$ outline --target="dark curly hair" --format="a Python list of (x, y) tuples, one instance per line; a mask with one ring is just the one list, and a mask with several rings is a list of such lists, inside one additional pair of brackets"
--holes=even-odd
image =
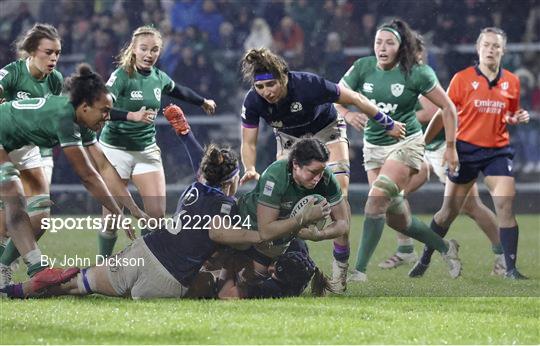
[(92, 71), (91, 67), (85, 63), (77, 65), (77, 71), (66, 79), (64, 85), (64, 91), (69, 93), (71, 103), (76, 108), (85, 101), (89, 105), (93, 105), (95, 101), (99, 100), (102, 95), (109, 93), (100, 75)]
[(222, 183), (231, 178), (234, 171), (238, 170), (238, 159), (236, 153), (228, 147), (222, 148), (219, 147), (215, 144), (210, 144), (205, 149), (200, 168), (202, 175), (208, 184), (208, 185), (216, 187), (220, 186)]

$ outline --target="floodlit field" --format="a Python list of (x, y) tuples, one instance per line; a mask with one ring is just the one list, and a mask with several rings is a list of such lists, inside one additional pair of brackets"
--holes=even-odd
[[(349, 285), (346, 295), (321, 298), (304, 297), (278, 300), (225, 301), (164, 300), (138, 301), (97, 296), (82, 298), (73, 297), (22, 301), (0, 300), (0, 342), (12, 344), (95, 344), (102, 343), (125, 344), (131, 343), (142, 344), (349, 344), (364, 343), (391, 344), (396, 343), (447, 344), (539, 344), (540, 279), (540, 217), (519, 215), (520, 237), (518, 263), (520, 271), (532, 279), (516, 282), (490, 276), (493, 258), (489, 241), (471, 221), (463, 216), (458, 219), (447, 237), (459, 240), (464, 269), (462, 277), (455, 280), (449, 278), (445, 264), (436, 253), (431, 267), (423, 279), (408, 279), (409, 266), (383, 271), (376, 265), (394, 251), (396, 242), (393, 230), (386, 229), (368, 269), (369, 282)], [(80, 231), (62, 231), (55, 234), (47, 234), (40, 243), (43, 253), (62, 259), (63, 255), (93, 257), (97, 250), (96, 233)], [(324, 271), (330, 273), (331, 257), (331, 242), (310, 243), (311, 255)], [(352, 229), (353, 251), (350, 262), (354, 266), (358, 241), (362, 226), (362, 217), (355, 216)], [(126, 237), (121, 235), (117, 250), (127, 243)], [(25, 278), (21, 269), (16, 276), (18, 280)], [(416, 244), (416, 251), (420, 253), (421, 247)], [(427, 216), (423, 219), (427, 222), (431, 219)]]

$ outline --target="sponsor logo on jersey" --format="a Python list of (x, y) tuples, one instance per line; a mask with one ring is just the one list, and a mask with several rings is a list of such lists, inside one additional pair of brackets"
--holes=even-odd
[(231, 205), (229, 204), (223, 203), (221, 206), (220, 213), (229, 215), (231, 211)]
[(130, 100), (143, 100), (143, 92), (139, 90), (133, 90), (135, 91), (131, 91), (130, 96)]
[(161, 89), (157, 88), (154, 88), (153, 90), (157, 101), (161, 101)]
[(108, 80), (106, 84), (107, 87), (111, 87), (113, 85), (117, 78), (116, 74), (112, 74)]
[(0, 80), (1, 80), (9, 73), (8, 71), (4, 69), (0, 69)]
[(301, 103), (297, 102), (293, 102), (291, 105), (290, 110), (290, 112), (297, 112), (302, 111), (303, 107)]
[(509, 87), (509, 83), (507, 82), (503, 82), (501, 85), (501, 89), (503, 90), (507, 90)]
[(20, 100), (22, 100), (29, 99), (30, 97), (30, 93), (22, 91), (18, 91), (16, 95), (16, 98)]
[(271, 181), (267, 181), (265, 184), (263, 192), (263, 195), (270, 196), (271, 196), (275, 185), (275, 183)]
[(274, 121), (270, 123), (270, 126), (273, 127), (278, 128), (282, 128), (283, 126), (283, 122), (281, 121)]
[(391, 92), (393, 96), (397, 97), (401, 96), (404, 90), (404, 86), (403, 84), (395, 83), (396, 84), (391, 84)]
[(473, 81), (471, 84), (474, 90), (477, 90), (478, 86), (479, 88), (479, 83), (477, 81)]
[(392, 114), (396, 112), (398, 105), (399, 104), (394, 104), (381, 102), (377, 102), (375, 99), (371, 99), (370, 101), (375, 104), (380, 111), (387, 114)]
[(478, 111), (482, 113), (497, 114), (503, 114), (503, 111), (506, 107), (506, 103), (502, 102), (502, 101), (486, 99), (488, 100), (480, 100), (476, 99), (472, 101), (475, 107), (476, 107)]
[(198, 200), (199, 196), (199, 192), (197, 188), (196, 187), (192, 187), (189, 191), (186, 192), (182, 200), (182, 203), (186, 206), (192, 205), (193, 204)]
[(363, 86), (363, 92), (368, 93), (372, 93), (373, 91), (373, 83), (364, 83)]

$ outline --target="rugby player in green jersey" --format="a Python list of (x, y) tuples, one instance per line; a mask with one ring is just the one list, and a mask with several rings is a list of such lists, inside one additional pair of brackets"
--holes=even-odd
[[(474, 220), (490, 241), (492, 250), (495, 255), (494, 267), (491, 275), (504, 275), (506, 268), (502, 247), (498, 235), (498, 228), (496, 216), (480, 199), (477, 184), (474, 184), (461, 211)], [(440, 131), (432, 141), (426, 144), (424, 161), (418, 173), (413, 176), (403, 193), (407, 196), (414, 192), (430, 180), (430, 173), (434, 172), (441, 184), (446, 182), (446, 166), (442, 164), (445, 147), (445, 140), (444, 131)], [(391, 269), (406, 263), (415, 263), (417, 259), (415, 252), (412, 238), (406, 236), (398, 232), (397, 238), (398, 245), (396, 253), (377, 265), (383, 269)], [(424, 133), (425, 129), (439, 108), (424, 96), (420, 96), (417, 103), (416, 116), (422, 127)], [(420, 34), (416, 32), (416, 40), (418, 47), (418, 62), (425, 63), (427, 54), (423, 39)], [(415, 276), (412, 271), (409, 276)]]
[[(367, 265), (380, 239), (385, 224), (398, 231), (429, 245), (442, 253), (450, 268), (451, 277), (456, 277), (460, 274), (461, 264), (457, 255), (458, 245), (453, 241), (447, 242), (430, 230), (428, 226), (412, 215), (402, 192), (412, 177), (420, 169), (423, 159), (425, 146), (420, 124), (415, 115), (415, 107), (419, 94), (424, 95), (436, 105), (442, 109), (447, 143), (444, 158), (448, 163), (449, 169), (453, 171), (457, 168), (458, 159), (455, 146), (456, 126), (456, 109), (439, 84), (433, 70), (427, 65), (417, 63), (417, 49), (413, 33), (407, 24), (400, 20), (394, 20), (378, 29), (375, 38), (374, 46), (375, 56), (358, 59), (341, 80), (340, 84), (364, 95), (395, 120), (406, 124), (407, 132), (405, 140), (399, 141), (387, 135), (384, 128), (372, 120), (368, 121), (364, 131), (364, 163), (368, 176), (368, 180), (371, 187), (365, 209), (364, 227), (355, 270), (349, 278), (353, 281), (367, 281), (366, 271)], [(355, 126), (354, 120), (358, 115), (337, 106), (344, 114), (345, 120)]]
[[(254, 246), (246, 252), (253, 260), (255, 277), (260, 278), (268, 275), (268, 266), (280, 255), (285, 252), (291, 240), (298, 236), (304, 239), (315, 241), (327, 239), (334, 239), (349, 232), (349, 218), (348, 205), (342, 194), (342, 190), (331, 168), (327, 166), (330, 155), (328, 148), (319, 139), (307, 138), (296, 142), (292, 148), (287, 159), (279, 160), (271, 164), (261, 175), (254, 190), (241, 197), (238, 203), (242, 219), (249, 220), (251, 229), (256, 229), (260, 234), (263, 242)], [(322, 195), (326, 199), (318, 203), (314, 199), (304, 208), (303, 212), (291, 217), (291, 212), (296, 203), (305, 197), (314, 194)], [(333, 221), (321, 230), (308, 226), (329, 215)]]
[[(143, 26), (133, 32), (131, 40), (118, 57), (119, 67), (111, 75), (106, 84), (114, 99), (114, 108), (111, 113), (111, 118), (119, 120), (129, 111), (135, 111), (142, 108), (158, 110), (161, 108), (161, 99), (162, 93), (199, 106), (208, 114), (214, 113), (216, 105), (213, 100), (205, 99), (189, 88), (176, 84), (168, 75), (155, 66), (160, 55), (163, 43), (160, 32), (153, 27)], [(106, 123), (99, 140), (107, 157), (116, 169), (126, 185), (132, 180), (143, 200), (145, 211), (151, 218), (162, 218), (165, 213), (165, 180), (160, 149), (157, 145), (155, 135), (156, 129), (154, 124), (138, 124), (122, 121)], [(111, 255), (116, 239), (116, 233), (112, 231), (99, 234), (100, 255)], [(143, 229), (143, 235), (150, 231)]]
[[(102, 205), (108, 208), (121, 219), (122, 211), (99, 174), (94, 168), (82, 146), (83, 132), (99, 130), (107, 119), (112, 105), (112, 99), (100, 77), (92, 72), (87, 66), (79, 66), (79, 73), (66, 82), (66, 87), (69, 91), (69, 97), (55, 96), (8, 102), (0, 105), (0, 121), (3, 125), (0, 129), (0, 197), (5, 206), (7, 230), (28, 268), (28, 276), (39, 275), (32, 289), (38, 291), (50, 285), (66, 281), (78, 272), (45, 267), (41, 262), (42, 256), (34, 237), (30, 220), (25, 209), (26, 201), (20, 179), (20, 173), (7, 153), (32, 143), (38, 146), (51, 148), (58, 144), (62, 146), (67, 158), (86, 187)], [(131, 234), (131, 229), (127, 226), (126, 231)]]

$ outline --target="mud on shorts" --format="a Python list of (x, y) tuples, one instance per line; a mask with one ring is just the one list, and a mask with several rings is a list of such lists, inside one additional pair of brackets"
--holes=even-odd
[(136, 175), (163, 170), (160, 148), (155, 144), (151, 145), (142, 151), (130, 151), (117, 148), (104, 143), (100, 142), (103, 152), (107, 158), (115, 168), (122, 179), (130, 179), (132, 175)]
[(188, 289), (178, 282), (159, 261), (148, 248), (142, 237), (138, 238), (119, 253), (107, 259), (107, 275), (112, 286), (118, 295), (122, 296), (130, 294), (133, 299), (158, 298), (166, 298), (183, 297), (186, 293)]
[(364, 139), (364, 145), (363, 150), (365, 171), (381, 168), (386, 160), (393, 160), (398, 161), (413, 169), (420, 170), (424, 158), (425, 144), (422, 132), (418, 132), (392, 145), (383, 146), (372, 144), (368, 142)]

